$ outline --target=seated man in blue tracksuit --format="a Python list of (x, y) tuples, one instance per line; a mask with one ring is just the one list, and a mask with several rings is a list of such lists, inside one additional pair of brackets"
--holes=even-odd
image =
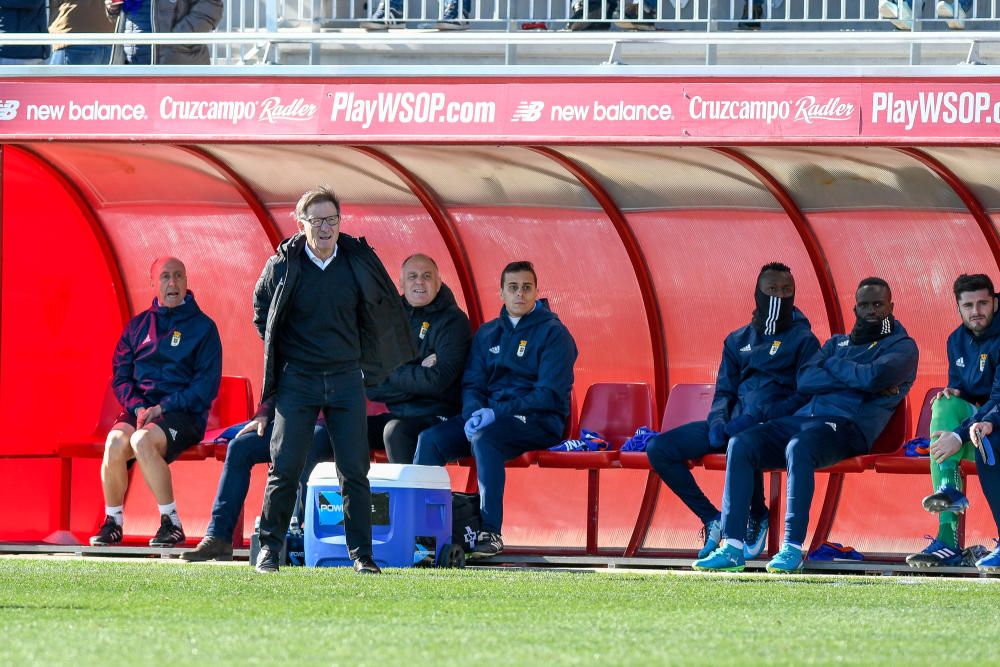
[(476, 460), (479, 488), (481, 495), (481, 528), (475, 549), (469, 556), (475, 558), (495, 555), (503, 549), (501, 533), (506, 461), (532, 450), (543, 449), (558, 441), (569, 415), (574, 363), (577, 357), (577, 348), (569, 331), (537, 296), (537, 278), (531, 262), (520, 261), (509, 264), (502, 271), (500, 295), (504, 304), (497, 319), (482, 325), (474, 337), (463, 378), (462, 414), (422, 432), (419, 437), (414, 464), (438, 465), (473, 454)]
[[(988, 456), (984, 448), (983, 438), (1000, 431), (1000, 413), (995, 409), (980, 422), (975, 423), (971, 426), (967, 435), (976, 448), (975, 457), (977, 472), (984, 495), (991, 510), (996, 525), (1000, 531), (1000, 466), (995, 463), (996, 451), (991, 451), (993, 457)], [(997, 540), (997, 545), (995, 549), (976, 561), (975, 565), (980, 571), (993, 573), (1000, 572), (1000, 540)], [(931, 454), (940, 461), (960, 450), (961, 445), (956, 449), (936, 451), (932, 450)], [(990, 450), (1000, 439), (995, 436), (990, 439)]]
[[(820, 347), (806, 317), (794, 305), (795, 284), (789, 266), (774, 262), (761, 267), (754, 293), (756, 307), (751, 323), (729, 334), (725, 340), (712, 405), (707, 420), (692, 422), (651, 438), (647, 446), (647, 454), (651, 465), (667, 485), (704, 524), (704, 544), (697, 557), (703, 558), (718, 547), (721, 534), (721, 514), (698, 486), (687, 464), (688, 460), (724, 450), (731, 437), (756, 424), (791, 414), (806, 402), (806, 398), (796, 391), (796, 376), (799, 369)], [(768, 531), (768, 511), (765, 504), (762, 472), (755, 474), (744, 553), (746, 559), (756, 558), (763, 549)]]
[[(252, 470), (255, 465), (271, 462), (270, 444), (274, 421), (274, 398), (262, 404), (260, 412), (264, 418), (256, 418), (246, 423), (238, 433), (228, 443), (224, 465), (220, 477), (209, 524), (205, 535), (195, 549), (183, 552), (179, 558), (189, 562), (200, 562), (212, 560), (225, 561), (232, 560), (233, 553), (232, 538), (249, 490)], [(325, 421), (320, 414), (313, 435), (313, 441), (300, 482), (303, 498), (308, 477), (317, 462), (333, 460), (332, 446), (325, 427)]]
[[(992, 281), (986, 274), (962, 274), (955, 281), (953, 289), (962, 323), (947, 338), (948, 384), (932, 400), (930, 428), (933, 439), (929, 465), (934, 492), (923, 500), (923, 508), (938, 515), (938, 531), (924, 550), (907, 557), (906, 562), (913, 567), (953, 566), (962, 564), (966, 555), (959, 543), (958, 514), (965, 511), (969, 503), (963, 492), (963, 475), (959, 472), (962, 459), (974, 460), (974, 445), (969, 440), (969, 427), (995, 408), (1000, 400), (1000, 373), (1000, 318), (996, 317), (997, 299)], [(945, 451), (949, 452), (938, 461), (937, 456)]]
[(730, 440), (723, 503), (723, 543), (711, 554), (694, 562), (693, 568), (704, 570), (742, 571), (745, 561), (742, 547), (746, 537), (747, 512), (756, 471), (771, 468), (787, 468), (785, 532), (783, 547), (765, 567), (770, 572), (794, 572), (801, 569), (803, 560), (802, 546), (806, 536), (808, 515), (814, 491), (814, 471), (850, 457), (867, 454), (916, 379), (918, 348), (901, 323), (894, 319), (891, 289), (882, 278), (865, 278), (856, 289), (855, 326), (849, 335), (836, 334), (798, 371), (798, 391), (808, 396), (810, 401), (791, 416), (780, 418), (744, 431)]

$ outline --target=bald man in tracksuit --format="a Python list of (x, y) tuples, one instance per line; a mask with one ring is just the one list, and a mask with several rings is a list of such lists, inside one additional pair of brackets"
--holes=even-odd
[(787, 468), (785, 532), (783, 547), (765, 567), (770, 572), (796, 572), (802, 569), (804, 544), (815, 483), (815, 471), (850, 457), (867, 454), (908, 392), (916, 376), (918, 349), (901, 323), (894, 319), (891, 289), (882, 278), (867, 278), (860, 283), (855, 295), (856, 323), (850, 335), (836, 334), (798, 371), (798, 391), (811, 397), (808, 403), (792, 415), (751, 428), (730, 439), (723, 504), (723, 542), (717, 550), (692, 564), (695, 569), (717, 571), (741, 571), (744, 567), (743, 547), (753, 476), (758, 469)]

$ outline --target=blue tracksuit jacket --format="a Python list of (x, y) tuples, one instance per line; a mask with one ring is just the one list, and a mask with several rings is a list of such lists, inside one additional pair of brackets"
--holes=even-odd
[(751, 323), (729, 334), (724, 341), (723, 354), (718, 373), (714, 398), (708, 418), (709, 425), (718, 420), (726, 423), (743, 414), (749, 414), (761, 421), (789, 415), (793, 413), (806, 402), (807, 398), (796, 391), (796, 377), (800, 366), (819, 349), (819, 341), (812, 332), (808, 319), (795, 307), (791, 325), (785, 330), (773, 335), (762, 335)]
[(184, 303), (174, 308), (161, 307), (155, 298), (150, 308), (131, 319), (117, 344), (113, 359), (113, 388), (120, 403), (126, 411), (134, 414), (137, 408), (160, 405), (164, 412), (183, 412), (191, 414), (205, 423), (212, 402), (218, 394), (222, 371), (222, 353), (221, 340), (215, 323), (199, 309), (192, 292), (188, 291)]
[[(859, 426), (869, 448), (888, 423), (893, 412), (908, 392), (916, 376), (918, 360), (918, 348), (901, 323), (897, 320), (892, 334), (873, 343), (851, 344), (849, 336), (844, 334), (833, 335), (822, 347), (800, 370), (798, 376), (798, 391), (810, 396), (810, 401), (796, 412), (796, 416), (834, 416), (847, 418)], [(883, 390), (898, 387), (898, 394), (882, 395)]]
[(493, 409), (497, 417), (517, 415), (532, 421), (556, 435), (562, 432), (570, 410), (570, 394), (573, 383), (573, 366), (578, 354), (576, 344), (568, 330), (543, 300), (539, 300), (534, 310), (521, 318), (516, 327), (511, 324), (504, 306), (498, 318), (481, 326), (474, 337), (463, 378), (462, 417), (467, 420), (475, 410), (485, 407)]
[(976, 336), (963, 324), (956, 328), (949, 336), (947, 342), (947, 352), (949, 364), (948, 375), (948, 387), (958, 389), (963, 400), (980, 406), (975, 415), (961, 424), (955, 431), (963, 440), (967, 440), (969, 427), (995, 408), (1000, 402), (1000, 384), (995, 383), (1000, 377), (997, 372), (1000, 367), (1000, 317), (995, 317), (990, 326), (980, 335)]

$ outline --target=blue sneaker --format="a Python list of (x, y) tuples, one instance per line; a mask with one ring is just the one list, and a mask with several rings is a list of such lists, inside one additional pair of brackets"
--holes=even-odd
[(778, 554), (771, 559), (766, 565), (767, 572), (774, 573), (793, 573), (800, 572), (803, 567), (803, 554), (801, 549), (792, 546), (788, 544), (784, 544)]
[(928, 535), (926, 538), (931, 540), (929, 545), (920, 552), (907, 556), (906, 562), (910, 567), (919, 568), (925, 568), (945, 566), (962, 566), (963, 558), (962, 552), (956, 548), (946, 544), (939, 540)]
[(922, 503), (923, 508), (928, 512), (937, 513), (943, 512), (964, 513), (969, 506), (968, 499), (962, 492), (951, 486), (942, 485), (935, 493), (924, 498)]
[(743, 550), (745, 560), (751, 560), (757, 558), (763, 552), (767, 539), (769, 524), (769, 519), (767, 515), (762, 516), (764, 517), (756, 518), (752, 516), (748, 519), (746, 539)]
[(715, 518), (704, 525), (700, 535), (703, 540), (703, 546), (698, 553), (698, 558), (703, 559), (716, 550), (719, 546), (721, 539), (721, 518)]
[(991, 552), (976, 561), (975, 565), (979, 571), (991, 573), (1000, 572), (1000, 540), (997, 540), (997, 547)]
[(693, 569), (701, 571), (709, 571), (742, 572), (745, 567), (745, 562), (742, 550), (728, 545), (722, 545), (706, 556), (698, 559), (692, 565)]

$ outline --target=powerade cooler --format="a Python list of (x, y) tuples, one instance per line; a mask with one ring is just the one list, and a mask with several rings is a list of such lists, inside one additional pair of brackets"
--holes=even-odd
[[(380, 566), (407, 567), (430, 561), (442, 565), (459, 565), (451, 554), (456, 549), (451, 545), (452, 515), (450, 477), (444, 467), (394, 464), (372, 464), (368, 476), (372, 493), (372, 523), (373, 557)], [(315, 466), (308, 480), (305, 528), (305, 564), (311, 567), (352, 566), (346, 546), (343, 500), (334, 462), (324, 462)]]

